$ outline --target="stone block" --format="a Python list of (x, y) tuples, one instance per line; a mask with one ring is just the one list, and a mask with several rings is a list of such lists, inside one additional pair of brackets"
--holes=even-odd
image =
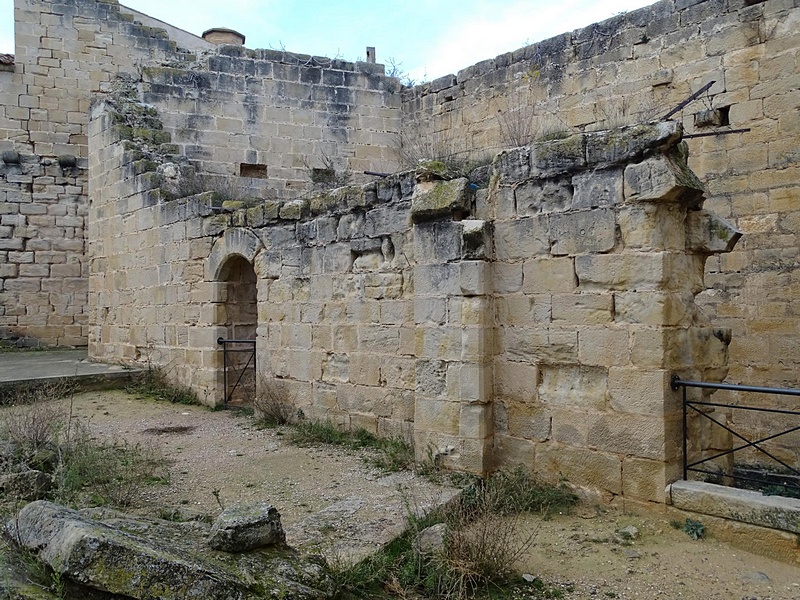
[(616, 225), (615, 214), (612, 209), (594, 209), (594, 210), (555, 215), (551, 217), (550, 223), (552, 243), (551, 253), (555, 255), (571, 255), (598, 252), (596, 253), (608, 252), (614, 248), (616, 240)]
[(662, 122), (633, 125), (599, 132), (586, 134), (586, 151), (587, 163), (592, 166), (615, 165), (633, 161), (637, 161), (656, 150), (673, 145), (679, 141), (683, 133), (683, 129), (680, 123), (676, 121), (660, 121)]
[(581, 289), (592, 290), (648, 290), (652, 291), (661, 290), (669, 291), (692, 290), (700, 291), (704, 287), (702, 281), (702, 261), (678, 253), (660, 252), (628, 252), (619, 254), (597, 255), (582, 255), (575, 258), (576, 271)]
[(587, 417), (589, 426), (587, 440), (590, 448), (622, 455), (662, 461), (671, 460), (679, 456), (681, 445), (681, 430), (679, 417), (665, 419), (663, 416), (651, 416), (628, 414), (622, 419), (618, 413), (590, 413)]
[(417, 360), (415, 366), (415, 390), (418, 395), (430, 398), (441, 397), (447, 391), (447, 383), (446, 379), (447, 371), (447, 363), (439, 360)]
[(686, 247), (688, 251), (706, 254), (712, 254), (726, 252), (731, 252), (742, 235), (740, 231), (724, 220), (714, 214), (703, 210), (689, 211), (686, 228), (687, 234)]
[[(523, 282), (523, 263), (492, 262), (492, 275), (494, 292), (499, 294), (519, 292), (522, 288)], [(530, 285), (535, 287), (535, 283)]]
[(589, 209), (601, 207), (611, 207), (622, 203), (624, 199), (623, 192), (623, 171), (619, 169), (604, 171), (593, 171), (576, 175), (571, 179), (574, 190), (572, 205), (573, 209)]
[(434, 222), (418, 223), (414, 228), (414, 252), (419, 264), (451, 262), (460, 259), (463, 255), (462, 245), (463, 229), (461, 222), (445, 221), (447, 222)]
[(411, 201), (411, 217), (416, 222), (452, 217), (453, 213), (459, 211), (468, 212), (471, 196), (468, 178), (460, 178), (447, 181), (419, 182), (414, 190)]
[(280, 515), (275, 507), (264, 502), (252, 504), (235, 506), (224, 510), (217, 518), (212, 527), (208, 543), (213, 549), (226, 552), (244, 552), (271, 545), (285, 545), (285, 535), (282, 527)]
[(457, 387), (457, 398), (464, 403), (488, 403), (493, 396), (493, 374), (490, 364), (477, 362), (469, 363), (465, 362), (461, 364), (451, 364), (448, 369), (448, 385), (455, 379), (457, 385), (451, 387)]
[(666, 486), (680, 478), (682, 474), (681, 464), (677, 461), (666, 463), (659, 461), (630, 457), (625, 457), (623, 461), (623, 493), (626, 499), (648, 502), (656, 502), (662, 504), (667, 500)]
[(491, 404), (465, 404), (461, 406), (459, 429), (459, 436), (463, 439), (476, 439), (481, 440), (491, 437), (493, 420), (492, 417), (492, 408)]
[(800, 533), (800, 500), (776, 496), (765, 496), (758, 492), (693, 481), (676, 481), (670, 485), (667, 491), (670, 503), (675, 507), (696, 513), (705, 514), (791, 532), (796, 534)]
[(552, 417), (548, 408), (515, 402), (504, 402), (505, 407), (508, 435), (518, 438), (539, 442), (547, 441), (551, 437), (552, 429)]
[(540, 177), (552, 177), (575, 172), (582, 169), (586, 166), (586, 138), (584, 134), (576, 134), (565, 138), (550, 141), (538, 142), (531, 146), (531, 172)]
[(435, 432), (441, 435), (458, 436), (460, 431), (461, 404), (456, 402), (423, 398), (418, 395), (415, 401), (415, 412), (414, 425), (415, 431)]
[(460, 280), (460, 268), (459, 264), (443, 264), (439, 265), (423, 265), (414, 267), (414, 288), (415, 294), (422, 296), (429, 295), (438, 296), (461, 295)]
[(592, 293), (581, 293), (579, 294), (561, 294), (552, 296), (552, 319), (554, 323), (561, 321), (581, 326), (586, 325), (596, 325), (613, 321), (614, 299), (612, 294)]
[(536, 474), (546, 480), (554, 483), (565, 481), (582, 486), (593, 487), (614, 494), (620, 494), (622, 490), (622, 459), (614, 454), (577, 448), (565, 444), (550, 443), (537, 445), (535, 469)]
[(656, 326), (673, 326), (693, 323), (697, 312), (694, 297), (691, 292), (662, 292), (639, 291), (635, 292), (619, 292), (614, 295), (615, 323), (633, 323)]
[(514, 183), (528, 179), (530, 172), (530, 148), (526, 147), (521, 147), (502, 151), (495, 156), (492, 165), (493, 173), (497, 175), (500, 183)]
[(495, 434), (494, 438), (493, 453), (493, 465), (495, 469), (504, 468), (512, 468), (516, 466), (521, 466), (532, 469), (535, 463), (536, 447), (536, 443), (530, 440), (515, 438), (511, 436)]
[(529, 259), (536, 256), (550, 255), (550, 241), (549, 220), (548, 216), (535, 216), (495, 224), (495, 256), (497, 260), (502, 261), (521, 259)]
[(554, 213), (567, 211), (573, 204), (573, 195), (572, 186), (568, 178), (560, 179), (536, 179), (523, 182), (514, 189), (516, 212), (519, 216), (530, 216), (542, 213)]
[(550, 364), (575, 364), (578, 359), (578, 345), (577, 332), (552, 328), (543, 329), (517, 328), (506, 327), (499, 330), (499, 340), (496, 341), (498, 354), (506, 353), (511, 360), (517, 359), (524, 361), (539, 362)]
[(604, 410), (608, 399), (607, 370), (599, 367), (539, 365), (540, 379), (538, 394), (539, 401), (545, 405), (557, 407), (569, 407), (575, 410)]
[(350, 382), (357, 384), (376, 386), (380, 385), (381, 379), (381, 366), (383, 358), (380, 354), (364, 353), (357, 352), (349, 354), (349, 366), (348, 373)]
[(539, 375), (537, 366), (533, 364), (496, 359), (494, 365), (494, 374), (495, 392), (499, 398), (516, 403), (532, 404), (537, 400)]
[(687, 210), (677, 204), (643, 203), (620, 208), (617, 213), (617, 221), (625, 248), (645, 251), (672, 250), (684, 251), (686, 244), (686, 226)]
[(417, 356), (421, 358), (433, 358), (452, 361), (460, 360), (462, 355), (462, 339), (461, 326), (457, 327), (417, 327), (415, 334), (416, 338), (415, 343), (415, 351)]
[(680, 202), (685, 205), (696, 208), (702, 200), (705, 190), (704, 186), (697, 177), (688, 167), (686, 163), (686, 150), (682, 147), (667, 154), (658, 155), (636, 164), (630, 164), (625, 168), (624, 181), (624, 193), (626, 202), (655, 201)]
[(551, 319), (551, 297), (546, 294), (532, 296), (519, 294), (511, 294), (495, 299), (495, 304), (497, 324), (501, 326), (529, 326), (535, 323), (549, 323)]
[(486, 221), (480, 220), (465, 220), (460, 223), (463, 229), (461, 246), (462, 250), (462, 258), (469, 260), (482, 260), (490, 257), (491, 254), (492, 242), (490, 234), (490, 225)]
[(460, 288), (461, 293), (465, 296), (482, 296), (488, 294), (491, 290), (491, 264), (483, 261), (465, 261), (460, 263), (459, 262)]
[(574, 447), (587, 447), (588, 425), (585, 412), (573, 410), (569, 407), (560, 408), (556, 407), (548, 407), (551, 420), (551, 439), (557, 442), (565, 444)]
[(609, 327), (597, 328), (581, 327), (578, 333), (578, 340), (579, 346), (578, 357), (582, 365), (607, 367), (628, 364), (630, 357), (630, 347), (629, 334), (627, 328), (615, 328)]
[(566, 293), (572, 292), (576, 287), (577, 283), (573, 258), (536, 258), (525, 261), (523, 268), (523, 283), (522, 290), (529, 294)]
[(370, 358), (379, 363), (380, 375), (380, 381), (388, 387), (409, 390), (415, 390), (415, 362), (413, 358), (399, 357), (389, 357), (385, 356), (379, 357), (375, 356)]
[(680, 393), (672, 391), (670, 387), (671, 372), (666, 370), (645, 370), (624, 366), (610, 368), (608, 374), (608, 388), (611, 407), (615, 412), (657, 416), (672, 415), (676, 414), (681, 409)]

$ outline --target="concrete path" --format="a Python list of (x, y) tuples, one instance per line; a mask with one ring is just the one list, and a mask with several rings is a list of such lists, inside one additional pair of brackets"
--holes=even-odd
[(140, 371), (129, 369), (120, 366), (92, 362), (88, 360), (87, 349), (72, 349), (68, 350), (25, 351), (21, 352), (0, 352), (0, 388), (5, 388), (29, 382), (43, 383), (63, 379), (75, 381), (82, 388), (89, 386), (93, 388), (107, 386), (112, 387), (121, 383)]

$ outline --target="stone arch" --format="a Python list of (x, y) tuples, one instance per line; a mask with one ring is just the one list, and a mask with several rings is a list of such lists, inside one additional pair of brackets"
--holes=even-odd
[(248, 228), (237, 227), (227, 229), (221, 238), (217, 239), (206, 262), (205, 276), (207, 281), (220, 281), (222, 269), (229, 258), (235, 255), (241, 256), (252, 265), (257, 254), (264, 248), (263, 244), (256, 234)]

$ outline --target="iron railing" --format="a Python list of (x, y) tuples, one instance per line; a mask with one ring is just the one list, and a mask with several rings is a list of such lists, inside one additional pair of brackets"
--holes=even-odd
[[(676, 374), (671, 381), (671, 388), (676, 391), (682, 387), (683, 425), (683, 479), (687, 480), (689, 472), (700, 473), (714, 478), (723, 477), (746, 482), (752, 486), (763, 488), (769, 486), (779, 486), (800, 494), (800, 470), (784, 461), (761, 444), (800, 430), (800, 424), (752, 441), (727, 425), (712, 418), (704, 408), (709, 407), (800, 417), (800, 411), (707, 401), (691, 400), (687, 398), (687, 388), (695, 388), (791, 396), (800, 396), (800, 389), (776, 388), (681, 380)], [(690, 410), (694, 411), (728, 432), (743, 443), (732, 448), (693, 462), (688, 461), (688, 415)], [(703, 464), (748, 448), (751, 448), (765, 455), (784, 469), (784, 473), (774, 475), (769, 478), (759, 478), (736, 472), (726, 473), (701, 468)]]
[[(223, 402), (226, 406), (241, 383), (244, 376), (251, 364), (253, 372), (255, 375), (256, 357), (256, 340), (247, 340), (225, 339), (219, 336), (217, 343), (222, 346), (223, 356), (223, 381), (224, 397)], [(229, 355), (236, 353), (248, 353), (247, 361), (245, 365), (241, 370), (235, 383), (229, 392), (229, 367), (235, 366), (229, 359)], [(243, 345), (248, 346), (245, 348), (230, 347), (237, 345)]]

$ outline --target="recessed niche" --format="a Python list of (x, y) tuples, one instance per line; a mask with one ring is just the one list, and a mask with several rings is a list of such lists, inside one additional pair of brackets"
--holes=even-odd
[(239, 175), (242, 177), (257, 178), (264, 179), (268, 178), (268, 169), (267, 165), (261, 164), (255, 164), (241, 163)]

